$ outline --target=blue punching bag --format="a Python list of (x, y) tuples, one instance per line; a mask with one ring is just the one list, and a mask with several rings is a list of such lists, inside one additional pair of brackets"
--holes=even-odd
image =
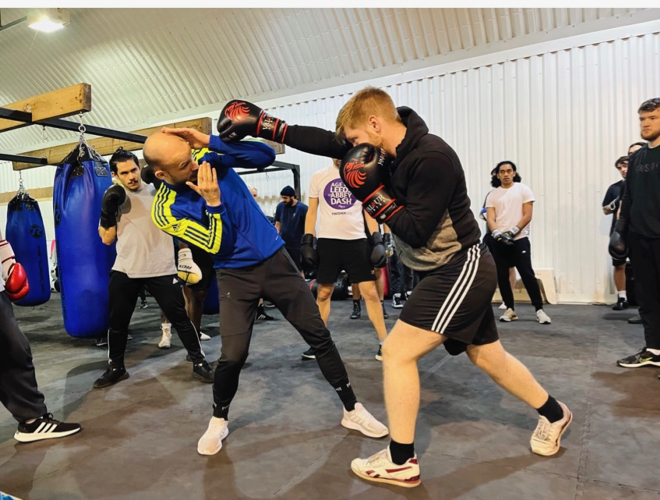
[(56, 170), (53, 195), (55, 228), (62, 309), (65, 329), (72, 337), (97, 337), (107, 332), (109, 320), (108, 289), (110, 271), (116, 256), (115, 245), (104, 245), (98, 233), (98, 226), (103, 194), (112, 183), (109, 166), (97, 152), (82, 142), (66, 157)]
[(42, 304), (49, 300), (51, 294), (47, 247), (44, 225), (38, 203), (25, 191), (21, 188), (16, 196), (8, 203), (6, 237), (13, 249), (17, 260), (25, 269), (30, 289), (29, 294), (15, 304), (19, 306), (34, 306)]
[(203, 314), (209, 315), (218, 314), (219, 312), (219, 291), (217, 283), (217, 279), (213, 278), (208, 290), (204, 303), (203, 310)]

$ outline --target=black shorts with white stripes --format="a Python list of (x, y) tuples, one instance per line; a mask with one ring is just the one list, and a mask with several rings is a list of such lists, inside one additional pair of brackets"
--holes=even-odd
[(448, 339), (444, 344), (448, 352), (453, 355), (460, 354), (469, 344), (480, 345), (492, 343), (499, 339), (491, 303), (497, 283), (496, 267), (492, 256), (484, 244), (478, 243), (470, 248), (460, 256), (456, 256), (449, 264), (428, 272), (418, 272), (420, 281), (407, 301), (400, 315), (400, 320), (413, 326), (445, 335)]

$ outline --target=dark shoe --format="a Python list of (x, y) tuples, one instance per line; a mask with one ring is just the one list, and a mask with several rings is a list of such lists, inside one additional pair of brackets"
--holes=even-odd
[(361, 315), (361, 307), (359, 302), (354, 302), (353, 312), (352, 313), (350, 317), (350, 319), (359, 319)]
[(398, 294), (398, 293), (393, 295), (392, 300), (392, 307), (396, 309), (400, 309), (403, 308), (402, 300), (401, 298), (401, 294)]
[(640, 316), (638, 315), (628, 319), (628, 323), (637, 325), (638, 324), (642, 324), (642, 321)]
[(315, 352), (315, 350), (314, 349), (310, 347), (309, 349), (302, 353), (302, 358), (303, 360), (312, 359), (316, 359)]
[(143, 301), (140, 306), (140, 309), (144, 309), (148, 308), (148, 303), (145, 301)]
[(656, 366), (660, 366), (660, 356), (654, 354), (646, 350), (646, 348), (644, 348), (637, 353), (631, 356), (617, 360), (617, 365), (622, 367), (629, 368), (635, 368), (649, 365)]
[(107, 337), (108, 337), (107, 333), (100, 336), (96, 339), (95, 345), (98, 347), (106, 347), (108, 344)]
[(75, 423), (67, 423), (58, 421), (54, 419), (50, 413), (38, 418), (33, 422), (29, 424), (25, 423), (19, 424), (14, 437), (17, 441), (25, 443), (48, 439), (52, 439), (64, 437), (78, 432), (82, 430), (82, 425)]
[(257, 311), (256, 320), (261, 321), (272, 321), (276, 319), (265, 313), (263, 306), (259, 307)]
[(129, 374), (125, 369), (125, 367), (114, 367), (110, 366), (101, 377), (94, 382), (93, 387), (96, 388), (103, 388), (108, 387), (117, 383), (118, 382), (129, 378)]
[(628, 304), (627, 300), (621, 297), (619, 297), (617, 303), (612, 306), (612, 309), (618, 311), (624, 310), (628, 308)]
[(214, 382), (214, 372), (206, 361), (200, 363), (193, 366), (193, 377), (205, 383), (210, 383)]
[(375, 354), (375, 359), (379, 361), (382, 361), (382, 345), (379, 345), (379, 348), (376, 355)]
[(272, 303), (268, 301), (264, 301), (263, 304), (264, 307), (267, 308), (275, 308), (275, 305)]
[(383, 315), (384, 319), (388, 319), (389, 317), (389, 316), (386, 310), (384, 303), (384, 301), (381, 301), (382, 311), (383, 309)]

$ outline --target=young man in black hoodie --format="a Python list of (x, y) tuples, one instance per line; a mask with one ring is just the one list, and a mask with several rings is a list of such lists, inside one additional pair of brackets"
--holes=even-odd
[(618, 360), (617, 364), (622, 367), (631, 368), (646, 366), (660, 366), (660, 199), (658, 195), (660, 191), (660, 98), (654, 98), (643, 103), (638, 110), (641, 130), (641, 137), (648, 142), (640, 149), (630, 156), (625, 188), (619, 218), (615, 225), (610, 242), (610, 253), (614, 259), (625, 259), (629, 249), (631, 263), (636, 282), (637, 298), (645, 335), (645, 347), (635, 354)]
[(389, 447), (367, 459), (354, 459), (351, 469), (364, 479), (409, 487), (420, 485), (420, 468), (414, 449), (414, 436), (420, 396), (420, 383), (417, 361), (442, 344), (453, 356), (466, 351), (469, 359), (488, 374), (494, 381), (538, 411), (540, 418), (531, 440), (532, 452), (543, 455), (553, 455), (559, 450), (561, 436), (573, 418), (569, 409), (550, 396), (538, 383), (524, 365), (504, 350), (499, 340), (491, 303), (496, 284), (495, 264), (486, 247), (480, 243), (480, 232), (470, 206), (463, 169), (455, 152), (440, 138), (430, 134), (424, 121), (409, 107), (396, 108), (388, 94), (378, 88), (368, 87), (356, 93), (340, 111), (335, 133), (312, 127), (290, 126), (246, 101), (230, 101), (222, 111), (218, 125), (220, 136), (227, 141), (238, 140), (247, 134), (267, 138), (309, 153), (342, 159), (343, 178), (353, 193), (379, 222), (389, 225), (401, 260), (420, 275), (421, 280), (406, 303), (396, 324), (383, 345), (384, 389), (392, 440)]

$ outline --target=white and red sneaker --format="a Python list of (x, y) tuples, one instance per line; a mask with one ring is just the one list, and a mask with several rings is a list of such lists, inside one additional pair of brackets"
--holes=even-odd
[(351, 462), (351, 468), (355, 474), (364, 479), (376, 482), (381, 482), (403, 487), (410, 488), (415, 487), (421, 484), (420, 473), (420, 469), (416, 455), (401, 465), (395, 464), (392, 460), (389, 447), (366, 459), (356, 459)]

